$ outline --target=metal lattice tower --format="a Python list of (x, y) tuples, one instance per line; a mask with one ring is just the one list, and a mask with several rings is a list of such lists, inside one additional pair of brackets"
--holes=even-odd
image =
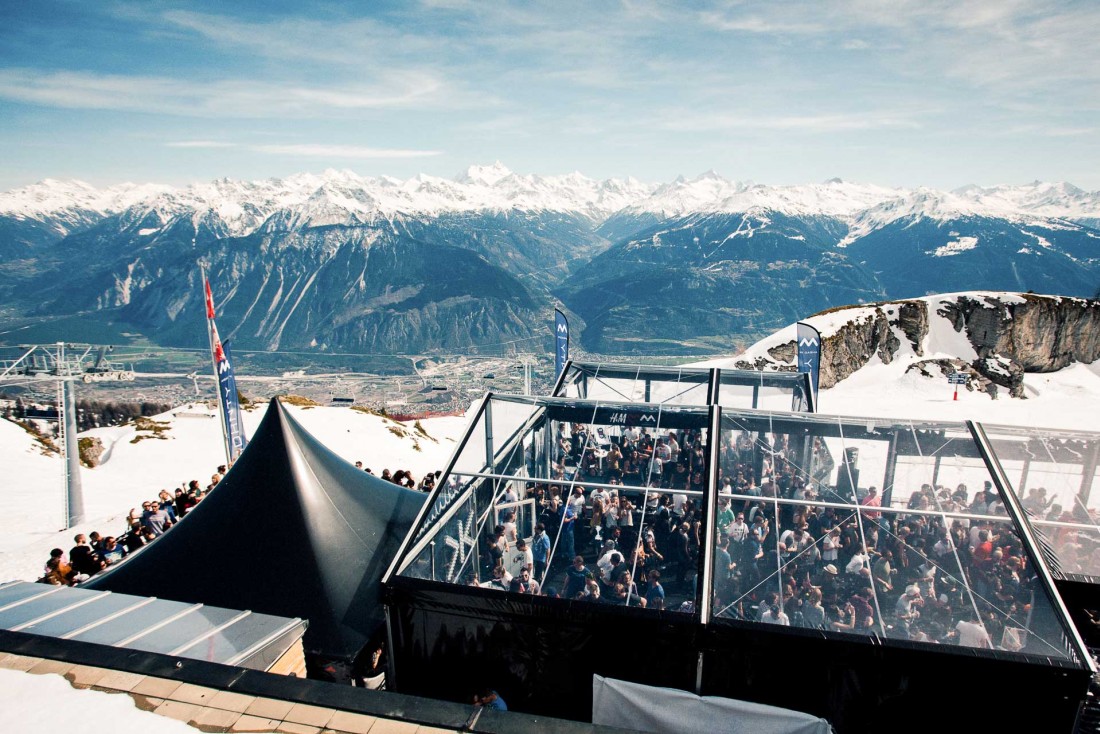
[(23, 354), (15, 360), (0, 361), (0, 385), (31, 385), (44, 382), (56, 381), (57, 420), (58, 424), (58, 448), (62, 461), (62, 476), (64, 503), (64, 524), (67, 529), (84, 521), (85, 513), (80, 475), (80, 463), (77, 436), (75, 399), (73, 384), (78, 380), (86, 383), (105, 380), (131, 381), (135, 379), (134, 370), (117, 367), (106, 359), (112, 347), (58, 343), (53, 344), (22, 346)]

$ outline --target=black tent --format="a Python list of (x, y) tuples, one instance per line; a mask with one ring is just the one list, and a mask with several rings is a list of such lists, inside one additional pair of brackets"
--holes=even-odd
[(175, 527), (156, 542), (85, 584), (90, 588), (308, 619), (309, 625), (303, 644), (313, 660), (351, 660), (380, 627), (385, 615), (380, 600), (380, 579), (424, 502), (425, 495), (398, 487), (355, 468), (314, 439), (275, 398), (246, 450), (221, 483)]

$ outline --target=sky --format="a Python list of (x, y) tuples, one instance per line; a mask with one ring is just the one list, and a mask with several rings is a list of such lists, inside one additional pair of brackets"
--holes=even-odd
[(790, 0), (485, 2), (481, 0), (376, 0), (370, 3), (222, 2), (40, 0), (0, 3), (0, 190), (51, 178), (77, 178), (97, 185), (151, 181), (178, 185), (217, 178), (256, 179), (334, 168), (405, 178), (421, 173), (452, 177), (470, 165), (499, 161), (521, 173), (560, 174), (579, 171), (593, 178), (632, 176), (654, 182), (713, 169), (729, 178), (773, 184), (808, 183), (834, 177), (880, 185), (941, 188), (1048, 180), (1100, 190), (1100, 4), (1090, 0)]

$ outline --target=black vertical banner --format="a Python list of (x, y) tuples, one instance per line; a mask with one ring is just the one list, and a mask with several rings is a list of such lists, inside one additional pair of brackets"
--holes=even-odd
[(569, 327), (567, 319), (563, 312), (555, 308), (555, 379), (559, 377), (569, 359)]
[(819, 387), (821, 348), (821, 337), (817, 329), (809, 324), (799, 321), (796, 325), (797, 351), (797, 363), (799, 372), (809, 373), (814, 394), (814, 405), (816, 410)]

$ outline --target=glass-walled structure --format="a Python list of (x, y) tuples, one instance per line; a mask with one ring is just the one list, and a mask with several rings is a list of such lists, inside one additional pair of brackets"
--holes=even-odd
[(1092, 433), (986, 425), (985, 429), (992, 447), (1032, 526), (1040, 532), (1050, 553), (1048, 560), (1056, 576), (1100, 584), (1100, 434)]
[[(1076, 658), (1073, 635), (1041, 575), (1040, 559), (1000, 493), (971, 428), (964, 424), (740, 414), (727, 411), (722, 415), (719, 510), (715, 531), (719, 558), (713, 580), (714, 618), (776, 623), (845, 634), (1006, 651), (1069, 660)], [(759, 471), (766, 480), (758, 492), (739, 491), (728, 478), (748, 469)]]
[(729, 369), (716, 369), (606, 363), (583, 363), (570, 361), (563, 371), (554, 392), (555, 397), (618, 402), (702, 405), (716, 404), (724, 407), (801, 412), (815, 411), (809, 374), (796, 372), (771, 372)]
[[(730, 408), (720, 403), (720, 372), (710, 374), (705, 404), (678, 404), (666, 381), (648, 390), (665, 402), (487, 395), (443, 479), (386, 577), (397, 690), (444, 697), (464, 671), (504, 679), (517, 709), (583, 718), (592, 673), (775, 704), (848, 720), (842, 731), (875, 730), (892, 706), (917, 702), (934, 690), (1015, 675), (1067, 719), (1083, 693), (1093, 666), (1041, 559), (1040, 538), (1028, 524), (989, 439), (979, 424), (854, 418)], [(809, 655), (804, 664), (833, 671), (820, 684), (790, 689), (787, 655)], [(678, 377), (670, 382), (697, 392), (704, 383)], [(622, 383), (611, 382), (615, 397), (635, 394)], [(592, 374), (567, 384), (606, 385)], [(857, 689), (862, 711), (852, 715)]]
[(1039, 537), (1039, 545), (1055, 579), (1056, 585), (1079, 631), (1087, 643), (1093, 647), (1100, 645), (1100, 467), (1100, 433), (1026, 428), (988, 425), (984, 427), (990, 443), (1021, 506), (1027, 521)]
[[(524, 563), (514, 561), (520, 542), (531, 553), (527, 587), (554, 589), (566, 597), (608, 601), (610, 593), (622, 598), (623, 604), (644, 607), (648, 600), (639, 593), (637, 582), (664, 559), (675, 565), (667, 598), (658, 606), (693, 611), (695, 567), (702, 524), (705, 520), (712, 409), (702, 406), (654, 405), (494, 396), (485, 405), (455, 457), (441, 489), (413, 537), (400, 576), (510, 591)], [(590, 565), (592, 579), (568, 573), (579, 555)], [(682, 543), (686, 524), (688, 545)]]

